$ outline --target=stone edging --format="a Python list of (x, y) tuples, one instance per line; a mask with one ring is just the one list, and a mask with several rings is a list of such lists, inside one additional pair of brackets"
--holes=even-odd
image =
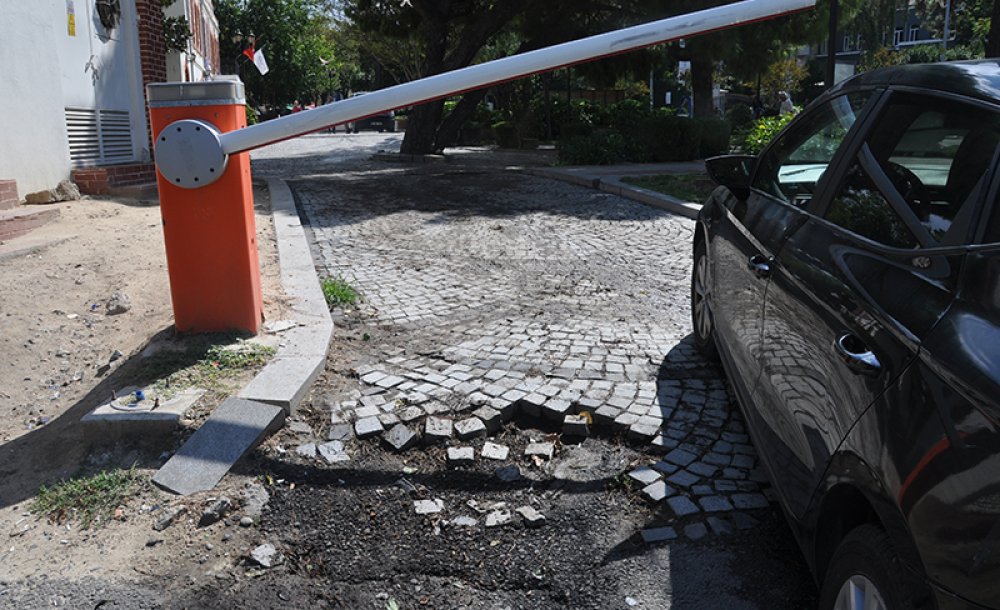
[(280, 406), (288, 413), (295, 409), (325, 365), (329, 343), (333, 333), (333, 323), (320, 286), (307, 238), (297, 211), (292, 193), (285, 181), (278, 179), (268, 179), (267, 185), (271, 196), (272, 215), (278, 248), (282, 286), (291, 303), (288, 318), (299, 325), (281, 334), (282, 339), (275, 356), (253, 380), (238, 393), (238, 398)]

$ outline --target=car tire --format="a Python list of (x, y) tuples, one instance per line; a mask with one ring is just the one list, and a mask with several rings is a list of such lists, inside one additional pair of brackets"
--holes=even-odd
[(712, 361), (718, 361), (719, 357), (718, 351), (715, 341), (715, 333), (714, 320), (708, 302), (710, 290), (710, 272), (706, 246), (704, 241), (699, 241), (695, 248), (691, 285), (691, 308), (694, 342), (697, 349), (704, 357)]
[(910, 610), (915, 608), (912, 594), (918, 587), (914, 587), (913, 579), (901, 564), (885, 531), (875, 525), (867, 524), (858, 527), (848, 533), (836, 550), (827, 570), (821, 591), (819, 609), (824, 610), (856, 609), (861, 610)]

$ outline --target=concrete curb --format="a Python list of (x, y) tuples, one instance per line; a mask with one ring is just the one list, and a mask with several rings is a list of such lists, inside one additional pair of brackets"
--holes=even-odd
[(616, 176), (598, 177), (568, 172), (553, 168), (526, 168), (524, 171), (530, 175), (547, 178), (599, 190), (620, 196), (671, 212), (688, 218), (695, 219), (702, 206), (698, 204), (684, 201), (657, 192), (621, 182), (620, 177)]
[(286, 294), (292, 300), (288, 318), (300, 325), (284, 333), (276, 355), (252, 381), (237, 394), (238, 398), (280, 406), (289, 414), (296, 408), (325, 365), (329, 343), (333, 332), (333, 323), (321, 289), (305, 232), (300, 220), (291, 191), (282, 179), (269, 179), (267, 184), (271, 197), (272, 215), (277, 241), (282, 284)]

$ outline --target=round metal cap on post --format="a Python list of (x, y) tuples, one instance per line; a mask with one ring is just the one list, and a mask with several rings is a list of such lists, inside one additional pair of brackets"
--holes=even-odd
[(224, 173), (228, 158), (222, 149), (219, 130), (205, 121), (189, 119), (174, 122), (161, 132), (155, 143), (155, 155), (157, 168), (163, 176), (177, 186), (190, 189), (201, 187), (216, 181)]

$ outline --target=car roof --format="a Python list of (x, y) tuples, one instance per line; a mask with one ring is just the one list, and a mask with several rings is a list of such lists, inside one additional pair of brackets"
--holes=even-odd
[(1000, 59), (987, 59), (985, 60), (892, 66), (860, 74), (839, 84), (830, 91), (830, 95), (862, 88), (898, 86), (907, 86), (956, 94), (1000, 104)]

